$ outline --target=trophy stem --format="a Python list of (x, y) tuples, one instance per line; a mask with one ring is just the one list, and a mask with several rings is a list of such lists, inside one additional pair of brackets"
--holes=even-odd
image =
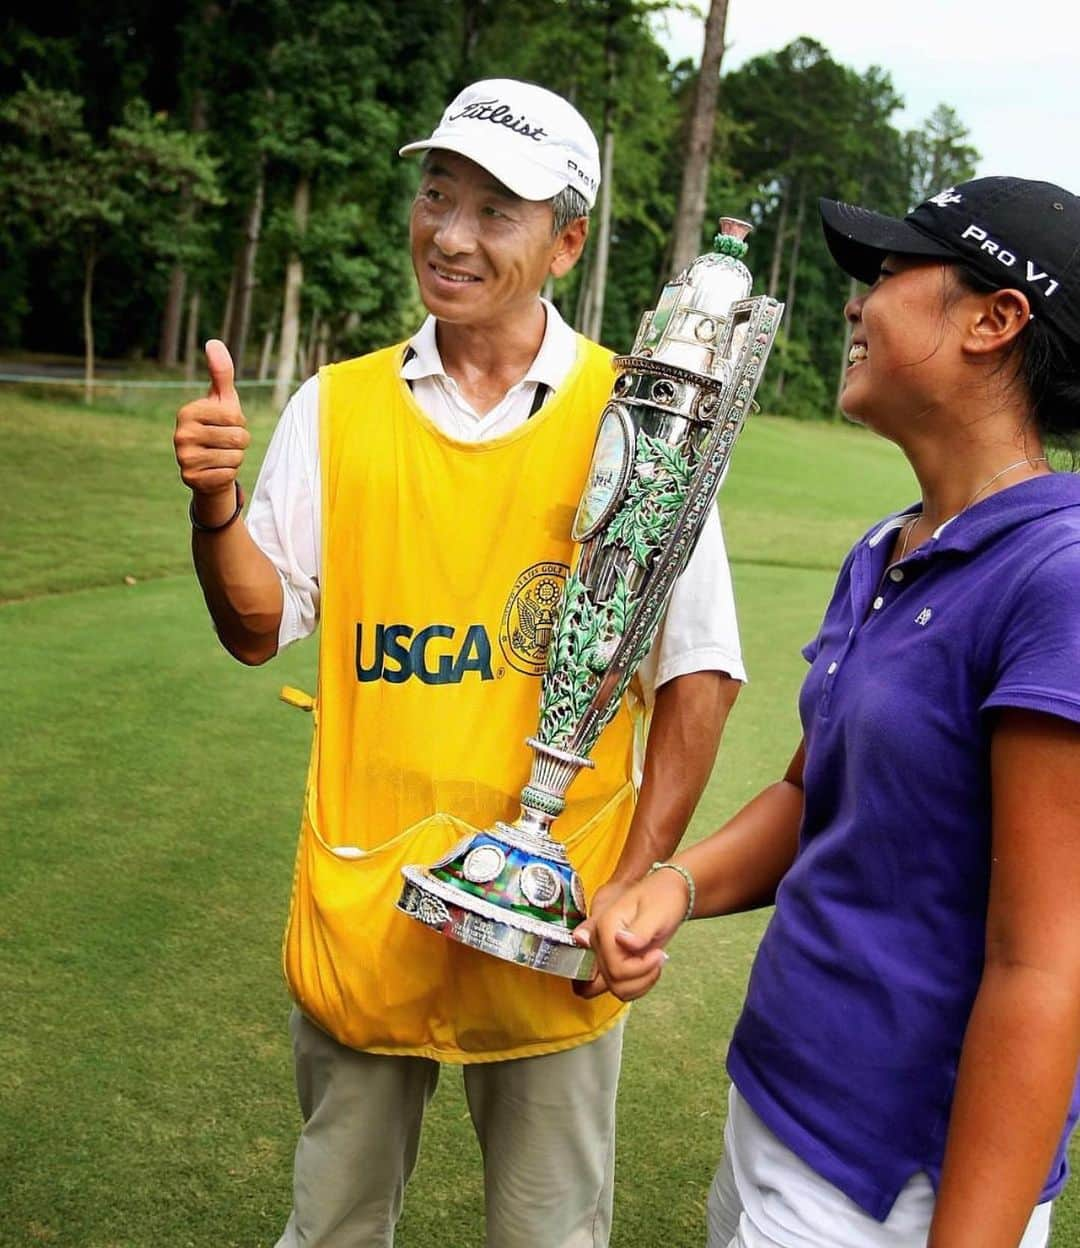
[(583, 754), (577, 754), (530, 737), (526, 742), (534, 751), (531, 777), (521, 794), (523, 817), (539, 820), (546, 816), (545, 834), (553, 819), (565, 809), (565, 793), (573, 779), (583, 767), (592, 768), (596, 765)]

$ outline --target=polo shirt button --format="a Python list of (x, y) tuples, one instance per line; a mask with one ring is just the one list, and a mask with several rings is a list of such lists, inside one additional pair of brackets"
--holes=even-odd
[(831, 675), (835, 673), (838, 667), (838, 663), (834, 661), (830, 663), (827, 669), (827, 674)]
[(892, 581), (897, 583), (903, 581), (904, 577), (904, 573), (902, 569), (898, 568), (892, 568), (889, 572), (889, 576)]
[(884, 603), (884, 597), (878, 596), (874, 601), (872, 605), (874, 610), (879, 610), (883, 607)]

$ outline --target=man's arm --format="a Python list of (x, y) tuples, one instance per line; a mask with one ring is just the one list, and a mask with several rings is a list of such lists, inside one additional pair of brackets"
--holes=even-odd
[(211, 615), (223, 645), (241, 662), (261, 664), (275, 655), (283, 605), (281, 583), (275, 567), (254, 542), (241, 521), (228, 522), (237, 506), (237, 475), (250, 440), (234, 383), (233, 363), (225, 344), (213, 339), (205, 346), (211, 383), (207, 397), (185, 405), (178, 413), (173, 445), (183, 482), (192, 490), (192, 511), (199, 524), (216, 531), (193, 530), (192, 544), (194, 565)]
[[(697, 671), (671, 679), (657, 690), (644, 761), (639, 797), (623, 851), (611, 879), (593, 896), (587, 928), (631, 887), (645, 876), (653, 862), (667, 859), (677, 847), (709, 779), (726, 721), (742, 683), (719, 671)], [(595, 979), (577, 989), (584, 996), (597, 995), (606, 989), (601, 979)]]
[(653, 862), (666, 859), (677, 847), (710, 776), (725, 723), (745, 675), (741, 660), (733, 589), (719, 512), (711, 507), (686, 568), (676, 581), (660, 632), (638, 672), (644, 691), (655, 690), (639, 798), (624, 851), (608, 888), (599, 890), (592, 906), (608, 903), (620, 889), (644, 876)]
[(624, 849), (609, 885), (628, 885), (643, 877), (655, 861), (667, 859), (678, 846), (710, 776), (726, 721), (742, 683), (719, 671), (698, 671), (674, 678), (657, 689), (644, 760), (641, 790)]

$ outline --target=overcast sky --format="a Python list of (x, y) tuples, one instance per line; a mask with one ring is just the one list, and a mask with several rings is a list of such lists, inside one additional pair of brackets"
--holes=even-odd
[[(777, 50), (801, 34), (816, 38), (837, 61), (862, 71), (874, 63), (887, 69), (907, 108), (892, 119), (902, 129), (920, 125), (939, 102), (954, 106), (970, 132), (970, 141), (982, 154), (978, 175), (1007, 174), (1047, 180), (1080, 194), (1080, 7), (1075, 0), (910, 0), (866, 0), (859, 4), (829, 0), (729, 0), (724, 70), (732, 69), (761, 52)], [(673, 13), (658, 34), (672, 56), (699, 59), (703, 38), (703, 20)]]

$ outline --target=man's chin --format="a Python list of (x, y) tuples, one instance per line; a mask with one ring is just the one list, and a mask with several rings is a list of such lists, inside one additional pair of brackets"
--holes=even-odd
[(470, 298), (463, 292), (462, 297), (454, 294), (448, 296), (440, 292), (431, 291), (421, 284), (419, 288), (420, 297), (427, 311), (441, 321), (464, 324), (483, 319), (481, 306), (482, 301)]
[(441, 323), (456, 326), (467, 327), (472, 325), (485, 323), (484, 318), (475, 311), (471, 311), (458, 307), (448, 306), (446, 302), (439, 300), (430, 300), (423, 299), (423, 303), (428, 313)]

